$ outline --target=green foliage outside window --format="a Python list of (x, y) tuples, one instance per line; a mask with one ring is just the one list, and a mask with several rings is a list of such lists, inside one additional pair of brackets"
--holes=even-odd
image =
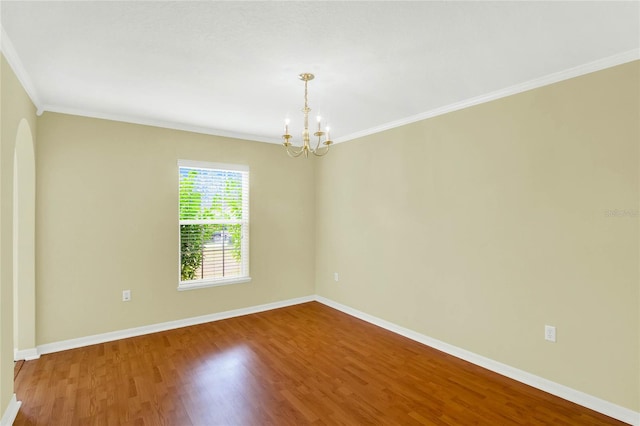
[[(180, 177), (180, 220), (199, 220), (242, 219), (242, 182), (240, 178), (236, 179), (229, 178), (224, 181), (224, 188), (214, 194), (209, 207), (205, 207), (202, 198), (202, 192), (198, 191), (197, 185), (199, 170), (189, 170), (187, 174)], [(227, 244), (235, 260), (240, 261), (241, 257), (241, 247), (242, 225), (212, 224), (182, 224), (180, 228), (181, 256), (181, 281), (187, 281), (197, 279), (196, 274), (202, 263), (204, 245), (218, 238), (223, 244)]]

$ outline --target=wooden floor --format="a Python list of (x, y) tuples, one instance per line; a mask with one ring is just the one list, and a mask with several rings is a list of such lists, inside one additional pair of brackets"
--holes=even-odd
[(519, 425), (619, 425), (623, 423), (506, 378), (354, 318), (315, 302), (277, 310), (51, 354), (23, 363), (15, 381), (17, 397), (23, 403), (14, 425), (243, 425)]

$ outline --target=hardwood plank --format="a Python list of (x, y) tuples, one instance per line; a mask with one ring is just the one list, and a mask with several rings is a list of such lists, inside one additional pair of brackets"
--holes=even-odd
[(18, 399), (23, 403), (14, 425), (195, 425), (349, 425), (372, 424), (399, 425), (619, 425), (623, 423), (507, 378), (387, 331), (315, 302), (271, 311), (51, 354), (16, 366), (15, 387)]
[(16, 361), (14, 364), (14, 381), (18, 374), (19, 374), (20, 370), (24, 364), (25, 361), (23, 360), (19, 360), (21, 361)]

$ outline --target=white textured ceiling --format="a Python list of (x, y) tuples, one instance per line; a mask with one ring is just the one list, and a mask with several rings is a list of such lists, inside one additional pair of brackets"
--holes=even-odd
[(640, 2), (479, 2), (228, 2), (90, 1), (70, 2), (0, 1), (4, 52), (40, 109), (154, 124), (279, 143), (283, 119), (290, 116), (294, 135), (301, 130), (303, 85), (296, 76), (303, 71), (317, 74), (309, 86), (310, 107), (329, 121), (335, 139), (344, 140), (487, 96), (508, 88), (545, 78), (599, 60), (624, 62), (638, 57), (640, 45)]

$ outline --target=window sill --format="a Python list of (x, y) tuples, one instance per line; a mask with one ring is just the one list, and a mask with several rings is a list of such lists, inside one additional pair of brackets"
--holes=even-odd
[(185, 282), (180, 282), (177, 288), (178, 291), (184, 291), (198, 289), (202, 288), (222, 286), (226, 285), (246, 283), (251, 281), (251, 277), (236, 277), (238, 278), (233, 278), (221, 280), (197, 280)]

